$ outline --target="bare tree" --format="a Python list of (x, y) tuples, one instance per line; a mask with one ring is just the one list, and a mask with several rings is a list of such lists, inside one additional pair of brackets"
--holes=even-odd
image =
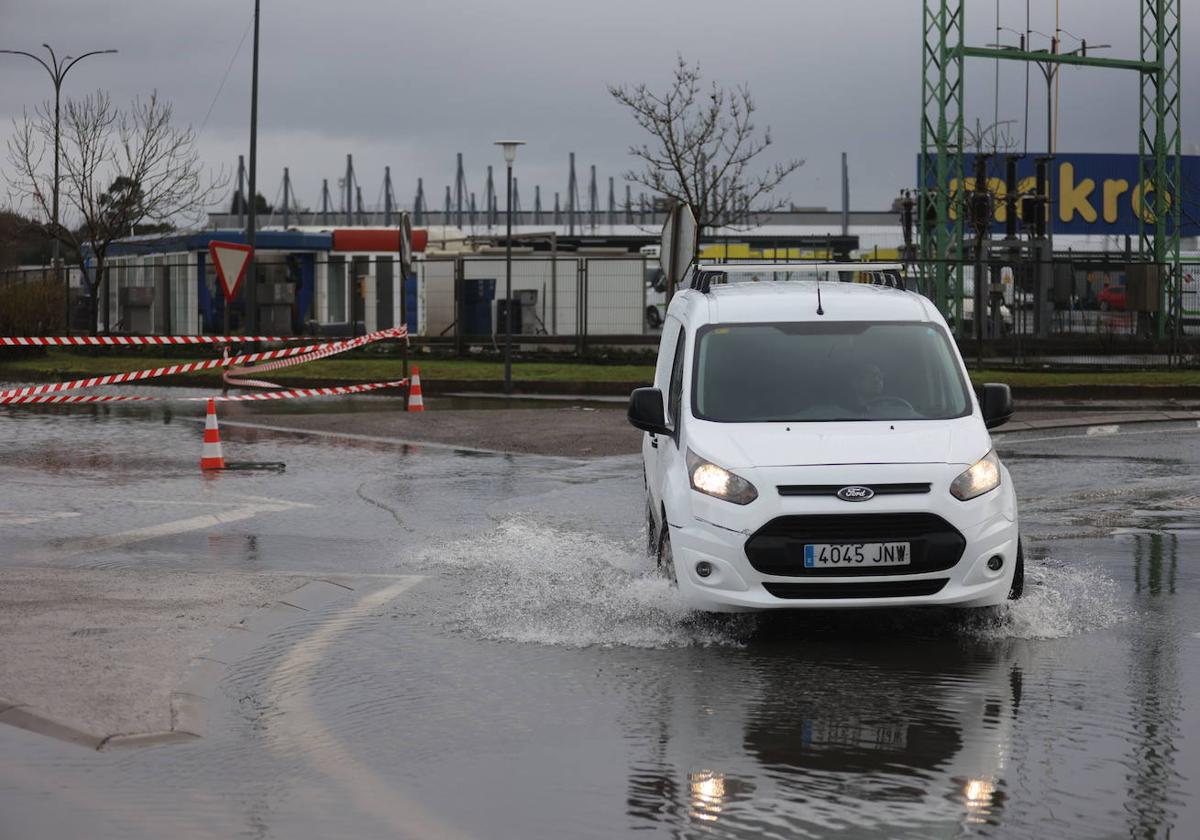
[(757, 107), (746, 85), (727, 90), (714, 83), (704, 87), (699, 65), (690, 65), (679, 55), (671, 83), (664, 93), (656, 93), (643, 83), (635, 86), (611, 85), (607, 88), (613, 99), (630, 110), (636, 123), (652, 136), (649, 142), (631, 146), (628, 151), (643, 164), (641, 169), (626, 172), (624, 177), (665, 197), (690, 204), (700, 227), (749, 225), (754, 214), (782, 208), (787, 202), (770, 200), (770, 195), (786, 177), (803, 165), (803, 160), (791, 159), (752, 173), (752, 162), (773, 143), (769, 127), (759, 133), (753, 119)]
[[(192, 129), (172, 125), (173, 107), (153, 93), (146, 99), (135, 99), (125, 112), (113, 106), (107, 94), (101, 91), (79, 100), (66, 101), (62, 114), (61, 139), (62, 176), (59, 190), (66, 211), (57, 227), (52, 221), (53, 176), (47, 170), (55, 144), (55, 123), (52, 110), (46, 105), (14, 122), (15, 131), (7, 146), (14, 173), (9, 179), (15, 197), (32, 215), (45, 234), (64, 244), (73, 253), (88, 284), (92, 321), (95, 325), (100, 294), (107, 294), (106, 259), (114, 241), (133, 235), (168, 231), (181, 224), (198, 222), (205, 207), (211, 204), (223, 184), (204, 178)], [(106, 306), (105, 331), (109, 329)]]

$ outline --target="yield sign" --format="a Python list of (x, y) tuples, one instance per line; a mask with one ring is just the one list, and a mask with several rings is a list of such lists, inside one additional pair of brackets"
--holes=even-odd
[(225, 294), (226, 300), (232, 302), (243, 280), (253, 249), (247, 245), (227, 242), (209, 241), (209, 251)]

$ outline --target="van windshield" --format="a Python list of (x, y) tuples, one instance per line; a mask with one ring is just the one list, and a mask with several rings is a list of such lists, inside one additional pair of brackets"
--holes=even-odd
[(723, 422), (914, 420), (950, 419), (971, 413), (968, 390), (945, 330), (932, 324), (907, 322), (807, 322), (713, 325), (703, 328), (698, 335), (693, 376), (692, 414), (701, 419)]

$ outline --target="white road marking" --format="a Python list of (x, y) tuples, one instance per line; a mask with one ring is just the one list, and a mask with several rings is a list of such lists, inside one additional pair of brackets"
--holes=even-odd
[(79, 517), (81, 513), (77, 512), (62, 511), (54, 512), (22, 512), (0, 511), (0, 527), (9, 526), (21, 526), (62, 519)]
[(1119, 434), (1120, 426), (1113, 424), (1114, 425), (1100, 425), (1087, 427), (1086, 432), (1086, 436), (1098, 436)]
[(272, 673), (268, 687), (278, 708), (284, 713), (277, 724), (287, 727), (291, 739), (307, 746), (302, 752), (312, 766), (339, 784), (359, 810), (376, 818), (396, 837), (436, 840), (465, 840), (470, 836), (444, 821), (399, 789), (391, 785), (365, 765), (322, 724), (312, 705), (309, 688), (315, 666), (321, 661), (338, 635), (424, 579), (420, 575), (410, 577), (364, 596), (357, 603), (321, 624), (308, 638), (294, 647)]
[(297, 508), (312, 508), (310, 504), (281, 500), (266, 500), (227, 510), (109, 534), (68, 540), (47, 551), (39, 552), (36, 559), (43, 561), (57, 560), (82, 554), (100, 551), (165, 536), (171, 536), (249, 519), (263, 513), (281, 512)]

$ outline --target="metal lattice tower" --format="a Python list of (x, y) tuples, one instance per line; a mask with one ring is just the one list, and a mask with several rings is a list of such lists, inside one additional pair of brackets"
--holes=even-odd
[[(925, 0), (923, 17), (921, 150), (918, 162), (919, 209), (918, 228), (920, 232), (919, 251), (925, 291), (933, 293), (933, 301), (945, 315), (961, 324), (964, 224), (959, 191), (951, 191), (963, 182), (964, 117), (963, 112), (964, 66), (963, 45), (964, 0)], [(958, 290), (951, 301), (949, 293), (951, 286)]]
[[(1181, 155), (1182, 151), (1181, 121), (1180, 0), (1143, 0), (1143, 14), (1141, 24), (1141, 59), (1150, 66), (1141, 74), (1139, 151), (1141, 182), (1154, 184), (1152, 209), (1146, 208), (1145, 189), (1142, 196), (1142, 211), (1139, 215), (1140, 249), (1144, 258), (1170, 267), (1172, 283), (1180, 283), (1180, 236), (1182, 217)], [(1163, 327), (1160, 306), (1158, 329), (1161, 335)]]
[[(1180, 233), (1182, 221), (1181, 172), (1182, 168), (1180, 0), (1141, 0), (1140, 60), (1111, 59), (1078, 54), (1007, 47), (966, 47), (963, 34), (965, 0), (924, 0), (923, 16), (921, 149), (918, 165), (919, 207), (919, 260), (926, 287), (943, 313), (961, 323), (962, 283), (965, 232), (963, 207), (964, 91), (965, 58), (1001, 59), (1049, 64), (1132, 70), (1140, 73), (1140, 124), (1138, 141), (1141, 179), (1153, 197), (1149, 207), (1143, 194), (1139, 218), (1141, 259), (1168, 267), (1171, 283), (1163, 283), (1163, 295), (1180, 279)], [(1157, 330), (1161, 337), (1164, 327), (1165, 300), (1159, 306)]]

